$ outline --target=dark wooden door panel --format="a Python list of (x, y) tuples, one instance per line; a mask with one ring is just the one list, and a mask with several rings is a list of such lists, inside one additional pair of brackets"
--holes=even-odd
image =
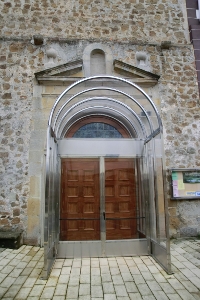
[(99, 167), (99, 163), (98, 159), (62, 159), (61, 193), (60, 220), (60, 239), (63, 240), (75, 241), (84, 240), (100, 240), (100, 208)]
[(125, 239), (136, 238), (137, 236), (136, 203), (135, 176), (134, 159), (105, 159), (105, 199), (106, 221), (106, 240), (121, 239)]

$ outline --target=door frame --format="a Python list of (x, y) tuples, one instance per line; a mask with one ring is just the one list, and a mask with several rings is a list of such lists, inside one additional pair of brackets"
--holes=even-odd
[[(91, 158), (99, 159), (99, 172), (100, 201), (100, 240), (82, 241), (60, 241), (59, 239), (57, 258), (90, 257), (107, 257), (115, 255), (118, 256), (122, 256), (149, 255), (146, 238), (129, 239), (106, 240), (106, 217), (104, 220), (105, 204), (105, 158), (117, 158), (112, 156), (93, 156), (89, 157), (79, 156), (71, 156), (60, 157), (60, 164), (62, 164), (62, 159), (66, 158), (81, 159), (88, 158), (93, 159)], [(136, 160), (136, 157), (125, 157), (121, 156), (118, 158), (131, 159)], [(137, 197), (138, 193), (137, 178), (136, 180), (136, 201), (138, 202)], [(135, 170), (135, 178), (138, 172), (136, 171), (137, 165), (135, 162), (134, 166)], [(60, 205), (59, 207), (59, 216), (60, 214)]]

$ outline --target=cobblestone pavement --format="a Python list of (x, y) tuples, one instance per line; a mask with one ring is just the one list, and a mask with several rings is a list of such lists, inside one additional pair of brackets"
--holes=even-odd
[(60, 259), (56, 260), (54, 267), (48, 280), (41, 280), (40, 278), (43, 266), (43, 249), (38, 247), (24, 246), (17, 250), (5, 249), (1, 249), (0, 254), (0, 299), (10, 300), (11, 299), (19, 300), (24, 299), (30, 299), (34, 300), (38, 299), (69, 300), (75, 299), (86, 300), (98, 299), (113, 300), (125, 300), (132, 299), (137, 300), (142, 299), (147, 300), (156, 299), (160, 300), (168, 299), (175, 300), (182, 299), (186, 300), (195, 299), (200, 299), (200, 240), (194, 239), (189, 240), (174, 240), (171, 245), (173, 275), (167, 275), (157, 263), (152, 258), (147, 256), (137, 257), (122, 257), (102, 258), (80, 259)]

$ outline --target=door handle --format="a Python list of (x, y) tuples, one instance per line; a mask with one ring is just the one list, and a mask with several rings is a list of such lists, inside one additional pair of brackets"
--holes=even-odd
[(105, 212), (103, 212), (103, 217), (105, 221)]

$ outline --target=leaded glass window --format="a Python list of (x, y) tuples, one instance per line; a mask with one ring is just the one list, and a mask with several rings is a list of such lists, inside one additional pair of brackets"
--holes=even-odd
[(115, 127), (105, 123), (99, 122), (94, 122), (82, 126), (74, 133), (73, 138), (123, 138), (122, 134), (118, 131)]

